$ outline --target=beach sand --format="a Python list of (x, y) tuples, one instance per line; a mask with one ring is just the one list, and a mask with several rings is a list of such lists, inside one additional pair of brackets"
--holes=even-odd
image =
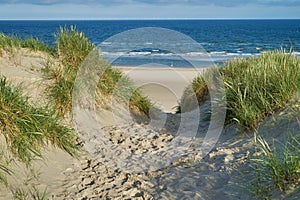
[[(210, 123), (207, 119), (207, 105), (205, 104), (200, 108), (201, 114), (200, 119), (195, 118), (197, 111), (184, 115), (174, 114), (165, 112), (173, 112), (184, 89), (187, 85), (198, 72), (190, 69), (150, 68), (144, 68), (122, 67), (121, 70), (134, 80), (137, 86), (141, 88), (147, 95), (163, 109), (162, 118), (155, 119), (163, 125), (129, 123), (121, 125), (108, 122), (99, 122), (107, 125), (101, 127), (93, 133), (87, 134), (79, 133), (84, 146), (88, 151), (82, 153), (78, 159), (73, 158), (60, 150), (49, 148), (44, 151), (45, 160), (33, 162), (37, 173), (36, 178), (32, 178), (34, 174), (18, 163), (14, 167), (17, 176), (11, 176), (12, 185), (8, 188), (1, 190), (0, 199), (13, 199), (10, 190), (14, 191), (18, 185), (27, 188), (35, 186), (42, 191), (46, 189), (48, 199), (181, 199), (256, 199), (249, 191), (249, 181), (254, 179), (255, 173), (249, 165), (253, 150), (253, 134), (241, 134), (237, 129), (236, 125), (229, 125), (225, 126), (220, 137), (210, 153), (202, 158), (197, 157), (199, 146), (203, 140)], [(30, 52), (22, 49), (16, 57), (5, 53), (0, 60), (0, 70), (2, 74), (12, 81), (22, 82), (25, 87), (25, 92), (32, 97), (32, 102), (43, 98), (43, 92), (45, 83), (39, 70), (45, 67), (48, 59), (43, 53)], [(285, 137), (284, 133), (299, 132), (299, 107), (295, 107), (277, 113), (260, 125), (259, 134), (271, 143), (274, 138), (281, 140)], [(276, 193), (272, 194), (274, 199), (296, 199), (300, 194), (299, 190), (284, 195)], [(197, 138), (181, 137), (175, 135), (193, 132), (197, 128)], [(111, 121), (104, 116), (112, 112), (107, 110), (99, 113), (106, 113), (98, 119), (105, 121)], [(107, 151), (105, 147), (112, 151)]]
[(118, 68), (125, 74), (133, 80), (136, 86), (140, 88), (146, 96), (147, 95), (162, 111), (171, 113), (175, 112), (179, 102), (184, 90), (191, 82), (195, 77), (202, 73), (205, 68), (201, 68), (165, 67), (153, 67), (149, 66), (135, 67), (125, 67), (115, 66)]

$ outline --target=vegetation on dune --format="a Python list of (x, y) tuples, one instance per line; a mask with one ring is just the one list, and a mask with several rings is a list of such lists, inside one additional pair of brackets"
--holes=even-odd
[[(61, 66), (57, 67), (49, 66), (45, 71), (46, 76), (53, 81), (53, 84), (48, 87), (48, 94), (51, 100), (55, 102), (56, 110), (63, 114), (63, 115), (71, 111), (72, 105), (72, 94), (76, 77), (79, 69), (82, 64), (91, 52), (95, 50), (95, 46), (82, 32), (78, 32), (73, 25), (69, 29), (65, 27), (60, 29), (56, 36), (56, 46), (59, 58), (62, 64)], [(93, 58), (93, 64), (101, 66), (102, 73), (98, 83), (97, 90), (98, 97), (97, 102), (103, 101), (103, 95), (106, 97), (111, 96), (116, 89), (117, 84), (121, 81), (125, 83), (121, 87), (130, 89), (122, 93), (122, 97), (127, 99), (125, 95), (132, 94), (129, 99), (130, 108), (137, 108), (133, 110), (147, 115), (152, 105), (147, 98), (142, 95), (140, 91), (136, 89), (131, 81), (122, 74), (120, 70), (113, 68), (97, 54), (98, 58)]]
[(134, 84), (131, 79), (123, 75), (119, 69), (115, 69), (111, 67), (108, 63), (102, 60), (102, 66), (104, 66), (104, 71), (102, 74), (97, 86), (97, 101), (101, 101), (102, 98), (109, 98), (109, 96), (113, 95), (121, 100), (129, 103), (129, 108), (134, 114), (138, 114), (149, 115), (149, 112), (153, 105), (146, 96), (144, 96), (140, 90), (134, 86)]
[[(21, 161), (28, 164), (34, 159), (38, 157), (42, 157), (41, 149), (45, 148), (49, 144), (50, 144), (62, 149), (70, 154), (70, 155), (75, 156), (79, 148), (76, 144), (76, 135), (73, 130), (64, 125), (61, 124), (61, 118), (52, 110), (46, 107), (39, 107), (37, 108), (31, 105), (28, 101), (28, 97), (22, 95), (22, 91), (20, 87), (11, 85), (5, 78), (1, 77), (0, 82), (0, 131), (3, 136), (4, 134), (9, 151)], [(0, 166), (0, 172), (10, 172), (3, 162)], [(0, 174), (1, 178), (4, 174)]]
[(4, 149), (1, 149), (0, 156), (0, 183), (2, 183), (6, 186), (8, 186), (7, 178), (6, 175), (11, 175), (13, 173), (9, 167), (9, 160), (10, 159), (6, 158), (5, 151)]
[(15, 200), (45, 200), (50, 198), (47, 198), (47, 193), (46, 188), (44, 191), (40, 192), (37, 187), (33, 187), (31, 188), (25, 189), (21, 188), (17, 188), (13, 195)]
[(77, 72), (78, 68), (79, 68), (83, 61), (88, 55), (95, 47), (95, 45), (81, 32), (77, 31), (75, 26), (71, 26), (70, 29), (69, 29), (65, 27), (61, 28), (55, 36), (56, 40), (56, 48), (60, 59), (62, 63), (65, 68), (71, 68), (69, 72)]
[[(0, 32), (0, 50), (5, 49), (10, 51), (14, 48), (27, 48), (36, 51), (41, 51), (49, 53), (59, 58), (60, 63), (55, 65), (55, 64), (49, 62), (47, 67), (43, 71), (47, 79), (51, 80), (52, 84), (48, 87), (47, 91), (50, 101), (52, 101), (56, 111), (64, 115), (72, 110), (72, 94), (77, 73), (83, 61), (86, 59), (90, 52), (96, 48), (94, 44), (81, 32), (78, 31), (74, 25), (69, 28), (65, 27), (61, 27), (55, 35), (56, 43), (55, 47), (51, 47), (43, 42), (31, 37), (23, 39), (15, 36), (8, 36)], [(126, 84), (123, 88), (129, 88), (130, 93), (123, 93), (123, 99), (128, 99), (125, 95), (132, 94), (129, 100), (130, 107), (132, 111), (147, 115), (152, 105), (146, 97), (142, 95), (141, 91), (135, 88), (133, 83), (121, 73), (121, 71), (113, 68), (105, 61), (104, 61), (99, 54), (98, 63), (102, 65), (102, 69), (105, 69), (101, 76), (98, 86), (98, 94), (105, 95), (105, 97), (110, 96), (114, 90), (118, 82), (122, 79), (127, 79)], [(104, 100), (98, 98), (98, 102)], [(1, 58), (2, 51), (0, 51), (0, 56)]]
[[(224, 82), (225, 91), (227, 103), (226, 123), (237, 122), (243, 131), (255, 128), (258, 124), (262, 120), (279, 109), (284, 108), (286, 104), (298, 90), (300, 87), (300, 60), (290, 52), (286, 52), (283, 50), (276, 50), (261, 54), (259, 58), (250, 57), (246, 59), (236, 59), (227, 62), (225, 66), (219, 69)], [(208, 94), (206, 85), (204, 78), (198, 77), (193, 82), (192, 86), (198, 99), (204, 99)], [(186, 92), (183, 100), (188, 97), (191, 92)], [(203, 76), (210, 76), (210, 70)]]
[(210, 91), (211, 90), (216, 88), (215, 84), (220, 81), (216, 82), (216, 78), (220, 77), (219, 69), (215, 67), (213, 67), (206, 70), (205, 74), (195, 77), (190, 85), (185, 89), (178, 107), (178, 113), (183, 112), (188, 112), (193, 110), (198, 106), (202, 104), (208, 100), (209, 99)]
[(273, 51), (261, 55), (259, 59), (251, 58), (244, 60), (236, 60), (228, 63), (227, 67), (222, 70), (225, 78), (226, 95), (227, 95), (228, 120), (236, 120), (243, 128), (253, 128), (262, 120), (267, 116), (273, 113), (280, 108), (284, 108), (286, 104), (298, 90), (300, 86), (300, 60), (294, 55), (281, 51)]
[[(280, 109), (285, 108), (287, 104), (299, 90), (300, 86), (300, 59), (291, 52), (287, 52), (283, 50), (277, 50), (264, 53), (257, 58), (251, 57), (244, 59), (237, 59), (228, 61), (223, 67), (219, 68), (220, 73), (224, 83), (224, 89), (226, 97), (226, 104), (227, 108), (226, 119), (227, 124), (237, 122), (242, 131), (247, 131), (255, 129), (261, 121)], [(282, 145), (280, 149), (276, 149), (275, 145), (271, 146), (262, 138), (255, 135), (255, 147), (256, 153), (250, 164), (255, 172), (255, 180), (251, 182), (255, 186), (252, 191), (258, 198), (265, 199), (271, 199), (273, 190), (286, 191), (290, 186), (299, 184), (300, 178), (300, 142), (294, 138)], [(211, 81), (215, 70), (207, 70), (204, 75), (196, 78), (185, 92), (182, 98), (181, 104), (187, 102), (195, 94), (199, 104), (208, 99), (210, 90), (218, 91), (214, 88), (208, 88), (206, 81)], [(222, 99), (217, 99), (216, 102), (222, 104)]]
[(208, 100), (209, 95), (209, 91), (203, 76), (197, 76), (192, 82), (185, 90), (181, 98), (181, 100), (180, 104), (177, 108), (177, 113), (186, 112), (188, 112), (196, 108), (194, 107), (196, 106), (195, 103), (190, 103), (193, 102), (196, 100), (198, 101), (196, 104), (201, 104)]
[(271, 146), (262, 138), (260, 136), (256, 137), (254, 142), (255, 146), (256, 154), (252, 160), (251, 166), (254, 170), (256, 174), (255, 178), (252, 182), (252, 191), (258, 198), (265, 199), (271, 199), (271, 193), (274, 189), (282, 192), (288, 190), (292, 186), (296, 187), (299, 183), (300, 179), (300, 142), (295, 138), (291, 138), (283, 144), (280, 143), (276, 144), (277, 148), (275, 147), (275, 143)]
[(45, 43), (35, 38), (31, 37), (30, 37), (23, 39), (16, 36), (9, 36), (2, 33), (0, 33), (0, 50), (1, 48), (3, 49), (10, 50), (13, 48), (27, 48), (36, 51), (42, 51), (47, 53), (54, 54), (55, 52), (54, 48), (51, 47)]
[[(42, 51), (56, 56), (60, 62), (53, 62), (49, 59), (47, 66), (43, 71), (45, 75), (52, 83), (47, 89), (47, 93), (54, 107), (50, 106), (42, 107), (34, 107), (28, 101), (28, 97), (23, 96), (21, 87), (11, 85), (4, 77), (0, 77), (0, 131), (5, 137), (10, 152), (19, 160), (27, 164), (38, 157), (42, 157), (41, 150), (49, 144), (56, 146), (75, 156), (79, 147), (76, 144), (76, 136), (73, 130), (61, 124), (61, 117), (72, 110), (72, 94), (75, 80), (79, 69), (82, 63), (95, 47), (83, 33), (77, 31), (72, 25), (69, 29), (65, 27), (60, 29), (55, 36), (57, 45), (53, 48), (33, 37), (22, 39), (15, 36), (10, 36), (0, 33), (0, 50), (4, 50), (11, 51), (15, 48), (27, 48), (36, 51)], [(123, 75), (120, 70), (112, 68), (99, 54), (97, 59), (104, 70), (97, 86), (97, 92), (102, 98), (112, 96), (119, 81), (126, 79), (120, 93), (122, 98), (128, 100), (132, 111), (147, 114), (152, 105), (148, 99), (142, 95), (140, 91), (135, 88), (131, 80)], [(4, 156), (1, 153), (0, 168), (0, 182), (7, 184), (5, 174), (10, 174), (11, 172)], [(99, 97), (98, 101), (103, 100)], [(1, 55), (4, 52), (0, 51)]]
[(77, 74), (78, 69), (83, 61), (94, 48), (94, 46), (83, 34), (76, 31), (76, 27), (71, 26), (70, 30), (66, 28), (60, 28), (59, 32), (55, 35), (56, 41), (56, 47), (59, 59), (60, 59), (62, 65), (58, 66), (48, 65), (44, 71), (46, 76), (54, 82), (49, 86), (47, 90), (50, 100), (54, 102), (54, 106), (59, 113), (65, 114), (71, 111), (72, 107), (72, 95), (74, 84)]

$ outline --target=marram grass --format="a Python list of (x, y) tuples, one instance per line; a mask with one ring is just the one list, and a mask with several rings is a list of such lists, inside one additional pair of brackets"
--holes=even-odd
[[(15, 48), (27, 48), (36, 51), (41, 51), (46, 52), (57, 57), (61, 63), (60, 66), (54, 66), (50, 63), (43, 71), (47, 79), (51, 80), (52, 84), (47, 89), (49, 100), (53, 102), (56, 112), (64, 115), (68, 113), (72, 110), (72, 94), (77, 73), (83, 61), (84, 61), (91, 51), (95, 50), (95, 45), (81, 32), (77, 30), (76, 26), (72, 26), (69, 28), (65, 27), (61, 27), (55, 35), (56, 43), (55, 47), (51, 47), (39, 40), (31, 37), (23, 39), (16, 36), (8, 36), (0, 32), (0, 58), (2, 55), (2, 49), (11, 50)], [(102, 64), (104, 63), (103, 69), (105, 70), (99, 82), (98, 87), (99, 92), (104, 95), (111, 95), (119, 81), (125, 77), (120, 70), (112, 68), (107, 62), (103, 62), (103, 58), (98, 57)], [(148, 99), (148, 98), (142, 95), (141, 91), (135, 89), (135, 92), (131, 92), (132, 96), (129, 101), (130, 107), (133, 111), (142, 113), (147, 115), (152, 105)], [(131, 81), (127, 81), (128, 85), (124, 86), (132, 91), (134, 87)], [(123, 98), (127, 98), (126, 93)]]
[[(76, 74), (72, 73), (73, 74), (64, 75), (62, 75), (67, 73), (62, 71), (61, 70), (61, 74), (57, 76), (53, 79), (50, 81), (53, 81), (51, 85), (50, 84), (46, 90), (47, 96), (48, 94), (49, 99), (53, 104), (56, 111), (57, 112), (63, 115), (63, 116), (68, 113), (72, 110), (72, 95), (75, 78)], [(48, 74), (47, 74), (46, 76), (52, 76)], [(53, 73), (49, 71), (48, 73)]]
[[(277, 110), (285, 107), (286, 103), (290, 100), (300, 87), (300, 61), (298, 57), (290, 52), (286, 52), (283, 50), (276, 50), (263, 53), (257, 58), (251, 57), (244, 59), (235, 59), (227, 62), (226, 65), (220, 68), (220, 72), (223, 78), (227, 102), (227, 106), (226, 123), (237, 122), (240, 126), (242, 130), (254, 129), (263, 119), (272, 114)], [(204, 79), (198, 77), (193, 81), (192, 86), (193, 87), (198, 99), (204, 99), (208, 94)], [(189, 92), (186, 92), (182, 99), (188, 98)], [(208, 76), (210, 72), (209, 71), (203, 76)]]
[[(53, 100), (56, 110), (64, 115), (72, 110), (72, 94), (77, 74), (79, 69), (91, 52), (95, 51), (95, 46), (82, 32), (78, 32), (75, 26), (71, 26), (70, 29), (65, 27), (60, 29), (56, 35), (56, 46), (59, 58), (63, 66), (58, 67), (49, 66), (44, 71), (47, 77), (52, 80), (53, 83), (48, 87), (47, 91), (51, 101)], [(135, 88), (133, 83), (129, 79), (125, 77), (119, 69), (112, 68), (98, 53), (97, 58), (93, 58), (93, 64), (100, 66), (102, 73), (98, 83), (96, 94), (103, 96), (95, 102), (103, 101), (101, 98), (109, 98), (115, 91), (119, 81), (127, 80), (122, 87), (121, 95), (124, 100), (128, 100), (132, 111), (147, 115), (152, 105), (148, 99), (140, 91)], [(126, 95), (133, 94), (128, 98)], [(126, 89), (124, 93), (124, 88)]]
[[(0, 183), (5, 184), (3, 185), (8, 186), (8, 183), (6, 175), (10, 175), (14, 173), (12, 171), (9, 167), (9, 162), (10, 162), (8, 158), (7, 158), (5, 154), (4, 149), (0, 151)], [(1, 193), (1, 188), (0, 191)]]
[(55, 34), (56, 44), (56, 48), (60, 59), (64, 67), (68, 68), (72, 68), (76, 73), (82, 63), (88, 55), (95, 47), (95, 45), (85, 36), (83, 32), (78, 32), (76, 28), (76, 26), (71, 26), (69, 29), (65, 27), (61, 27), (59, 31)]
[(15, 200), (45, 200), (50, 198), (47, 198), (47, 188), (41, 192), (36, 186), (30, 186), (32, 187), (22, 188), (18, 188), (14, 191), (13, 192), (13, 196)]
[(9, 36), (2, 33), (0, 33), (0, 50), (3, 49), (10, 50), (13, 48), (27, 48), (36, 51), (42, 51), (50, 54), (54, 54), (55, 52), (54, 48), (51, 47), (45, 43), (37, 39), (32, 37), (27, 37), (29, 38), (22, 39), (16, 36)]
[(251, 191), (253, 193), (260, 199), (271, 199), (271, 194), (274, 190), (278, 190), (282, 192), (286, 191), (291, 187), (299, 187), (300, 179), (300, 142), (295, 138), (290, 138), (286, 142), (282, 144), (275, 141), (273, 145), (269, 145), (269, 143), (261, 137), (255, 135), (254, 139), (254, 143), (256, 152), (256, 156), (253, 156), (251, 166), (255, 172), (255, 179), (250, 183), (252, 184)]
[(1, 77), (0, 80), (0, 131), (5, 137), (9, 149), (19, 160), (28, 164), (37, 157), (42, 157), (41, 150), (50, 144), (62, 149), (70, 154), (70, 155), (75, 156), (78, 149), (76, 142), (76, 136), (72, 129), (62, 124), (59, 115), (55, 114), (54, 111), (46, 107), (39, 107), (37, 108), (33, 106), (28, 102), (28, 98), (22, 95), (22, 91), (20, 87), (11, 85), (5, 78)]

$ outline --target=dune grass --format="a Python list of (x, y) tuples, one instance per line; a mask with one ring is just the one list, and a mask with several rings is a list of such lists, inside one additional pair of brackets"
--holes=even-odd
[[(72, 95), (74, 84), (78, 70), (83, 62), (89, 54), (92, 51), (97, 47), (81, 32), (77, 30), (76, 26), (70, 26), (70, 28), (65, 27), (61, 27), (55, 35), (56, 43), (55, 47), (51, 47), (40, 40), (30, 37), (23, 39), (16, 36), (10, 36), (0, 33), (0, 58), (2, 55), (1, 49), (12, 51), (15, 48), (27, 48), (36, 51), (42, 51), (59, 58), (60, 66), (56, 66), (49, 64), (43, 71), (46, 78), (52, 81), (52, 83), (47, 89), (47, 93), (50, 101), (52, 101), (57, 112), (62, 114), (63, 116), (71, 111), (72, 107)], [(124, 76), (120, 70), (112, 68), (109, 64), (99, 57), (103, 65), (104, 71), (98, 85), (98, 89), (102, 95), (111, 95), (114, 90), (116, 85)], [(144, 96), (142, 94), (140, 90), (135, 89), (129, 102), (130, 106), (134, 112), (139, 112), (147, 115), (152, 105), (148, 99)], [(127, 85), (123, 87), (134, 89), (134, 86), (131, 81), (127, 81)]]
[(59, 31), (55, 34), (56, 42), (56, 47), (59, 59), (62, 65), (60, 66), (53, 66), (49, 65), (44, 71), (47, 78), (54, 81), (48, 88), (47, 91), (50, 100), (54, 102), (54, 106), (56, 110), (63, 115), (70, 112), (72, 108), (72, 95), (74, 84), (77, 74), (77, 72), (81, 64), (91, 51), (95, 48), (93, 44), (88, 40), (83, 33), (77, 31), (75, 26), (71, 26), (69, 30), (65, 27), (61, 27)]
[(22, 89), (18, 86), (12, 86), (3, 76), (0, 80), (0, 90), (1, 95), (0, 102), (0, 115), (1, 131), (4, 135), (11, 151), (14, 154), (22, 161), (28, 163), (37, 156), (41, 156), (40, 150), (49, 143), (62, 149), (69, 153), (70, 155), (75, 156), (78, 148), (76, 145), (76, 136), (72, 129), (60, 123), (61, 118), (52, 110), (47, 107), (39, 107), (37, 108), (31, 105), (28, 101), (28, 97), (22, 96)]
[(19, 37), (15, 36), (9, 36), (2, 33), (0, 33), (0, 49), (3, 49), (10, 50), (13, 48), (27, 48), (36, 51), (41, 51), (54, 55), (55, 53), (55, 52), (54, 48), (51, 47), (45, 43), (37, 39), (32, 37), (28, 37), (23, 39)]
[[(64, 116), (65, 114), (70, 112), (72, 108), (72, 94), (74, 83), (76, 76), (77, 75), (73, 73), (68, 75), (67, 71), (65, 71), (61, 69), (50, 69), (44, 71), (47, 78), (52, 81), (51, 86), (50, 84), (46, 90), (46, 92), (49, 98), (50, 102), (52, 102), (54, 107), (56, 111)], [(57, 74), (54, 77), (53, 74)]]
[(275, 147), (275, 143), (271, 146), (261, 137), (255, 135), (254, 140), (256, 155), (252, 160), (253, 161), (251, 166), (254, 170), (256, 174), (255, 179), (252, 183), (252, 191), (258, 198), (265, 199), (271, 199), (272, 191), (277, 190), (283, 192), (289, 189), (289, 187), (298, 185), (300, 180), (300, 142), (295, 138), (291, 138), (283, 144), (276, 144), (277, 148)]
[(101, 65), (105, 69), (100, 78), (97, 88), (98, 97), (97, 101), (101, 101), (101, 99), (105, 98), (109, 98), (109, 96), (113, 95), (123, 102), (128, 102), (130, 110), (136, 114), (142, 114), (148, 116), (150, 109), (154, 106), (149, 100), (146, 96), (144, 96), (140, 90), (134, 86), (132, 80), (125, 76), (123, 74), (119, 69), (113, 68), (106, 62), (102, 60)]
[(26, 186), (25, 188), (20, 187), (15, 189), (15, 191), (13, 191), (13, 198), (16, 200), (43, 200), (50, 199), (47, 196), (47, 190), (45, 189), (42, 191), (41, 191), (35, 186), (29, 186), (31, 187)]
[[(204, 74), (196, 77), (193, 79), (191, 84), (185, 89), (180, 101), (179, 105), (177, 108), (177, 113), (186, 112), (192, 111), (192, 110), (196, 109), (197, 106), (202, 104), (206, 101), (209, 100), (209, 90), (208, 85), (213, 86), (214, 84), (214, 79), (215, 77), (219, 77), (218, 70), (215, 66), (211, 68), (206, 70)], [(209, 84), (206, 83), (209, 82)], [(212, 89), (214, 88), (209, 88)]]
[(56, 48), (60, 59), (62, 63), (65, 68), (72, 68), (76, 73), (83, 61), (88, 55), (95, 47), (95, 46), (84, 34), (84, 33), (77, 31), (76, 26), (71, 26), (69, 29), (65, 27), (61, 27), (59, 31), (55, 34), (56, 44)]
[[(251, 57), (244, 59), (237, 59), (229, 61), (222, 67), (219, 70), (223, 80), (226, 97), (226, 102), (227, 110), (225, 123), (228, 124), (236, 122), (242, 131), (246, 131), (255, 130), (261, 121), (275, 112), (286, 107), (288, 102), (293, 99), (300, 87), (300, 59), (290, 51), (280, 50), (275, 50), (261, 54), (258, 58)], [(294, 139), (282, 145), (282, 149), (276, 149), (274, 145), (270, 146), (262, 137), (255, 137), (255, 150), (259, 156), (254, 157), (250, 164), (253, 168), (255, 172), (255, 180), (253, 184), (252, 192), (259, 198), (264, 199), (271, 199), (273, 190), (286, 191), (292, 184), (299, 184), (300, 176), (300, 144), (298, 140)], [(205, 80), (211, 80), (214, 70), (209, 70), (201, 77), (197, 77), (185, 92), (181, 102), (186, 102), (194, 93), (197, 97), (199, 105), (209, 97), (209, 91)], [(217, 99), (216, 102), (222, 103), (222, 99)], [(209, 88), (215, 91), (216, 88)]]
[[(64, 115), (72, 110), (72, 94), (76, 77), (79, 69), (87, 57), (96, 47), (82, 32), (78, 32), (75, 26), (71, 26), (70, 29), (65, 27), (60, 29), (56, 35), (56, 46), (59, 58), (62, 64), (60, 67), (52, 67), (50, 66), (44, 71), (46, 76), (54, 82), (47, 88), (49, 98), (55, 103), (56, 110)], [(135, 89), (133, 83), (122, 74), (120, 70), (113, 68), (104, 60), (98, 54), (95, 64), (99, 64), (103, 72), (99, 78), (99, 82), (97, 88), (97, 93), (102, 95), (102, 99), (97, 99), (96, 103), (103, 101), (103, 96), (106, 97), (111, 96), (114, 91), (119, 81), (126, 79), (124, 88), (130, 88), (129, 91), (134, 90), (136, 91), (132, 92), (123, 93), (123, 97), (129, 94), (131, 94), (129, 103), (132, 110), (147, 115), (152, 105), (146, 97), (142, 95), (140, 91)]]
[[(261, 121), (279, 109), (284, 108), (286, 104), (298, 90), (300, 87), (300, 60), (291, 52), (287, 52), (283, 50), (276, 50), (261, 54), (259, 58), (250, 57), (246, 59), (236, 59), (227, 62), (225, 66), (220, 68), (220, 72), (223, 78), (227, 102), (227, 106), (226, 123), (237, 122), (242, 130), (244, 131), (255, 128)], [(208, 94), (206, 84), (203, 78), (196, 78), (193, 82), (193, 88), (201, 104), (201, 99), (205, 99)], [(189, 96), (186, 93), (183, 99)], [(205, 76), (209, 75), (209, 72), (203, 75)]]
[[(33, 107), (28, 101), (28, 97), (22, 95), (22, 89), (18, 86), (12, 86), (4, 77), (0, 77), (0, 131), (5, 137), (9, 151), (22, 162), (29, 164), (33, 160), (37, 158), (41, 158), (42, 156), (41, 150), (49, 144), (53, 145), (65, 151), (74, 157), (79, 149), (79, 148), (76, 144), (76, 136), (72, 129), (66, 126), (61, 124), (61, 118), (52, 110), (46, 107)], [(8, 172), (4, 165), (0, 165), (1, 171), (4, 172)], [(1, 177), (4, 174), (0, 174)]]
[[(4, 151), (3, 149), (0, 153), (0, 183), (5, 184), (3, 185), (8, 186), (8, 183), (6, 175), (10, 175), (13, 174), (12, 170), (10, 168), (9, 164), (9, 160), (5, 155)], [(1, 188), (0, 191), (1, 193)]]

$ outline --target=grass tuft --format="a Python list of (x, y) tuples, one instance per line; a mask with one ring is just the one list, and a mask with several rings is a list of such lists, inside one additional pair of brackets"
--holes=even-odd
[[(298, 90), (300, 87), (300, 60), (291, 52), (287, 52), (284, 50), (276, 50), (261, 54), (259, 58), (250, 57), (246, 59), (237, 59), (228, 61), (226, 65), (220, 68), (220, 72), (223, 78), (227, 102), (227, 106), (226, 123), (237, 122), (243, 131), (255, 128), (263, 119), (272, 114), (277, 110), (285, 107), (286, 104)], [(196, 94), (199, 103), (202, 103), (202, 99), (206, 99), (208, 95), (206, 84), (203, 78), (199, 77), (193, 81), (192, 87)], [(185, 92), (183, 99), (188, 97)], [(207, 74), (202, 75), (206, 76)]]
[(281, 193), (289, 189), (289, 187), (299, 184), (300, 180), (300, 143), (296, 138), (292, 138), (284, 144), (281, 144), (276, 150), (275, 145), (271, 146), (266, 142), (263, 138), (255, 136), (255, 141), (256, 156), (252, 159), (253, 163), (251, 167), (255, 170), (256, 176), (256, 180), (252, 184), (255, 186), (252, 192), (258, 197), (262, 199), (271, 199), (271, 192), (278, 189)]
[(37, 188), (33, 186), (33, 187), (28, 189), (18, 188), (14, 192), (14, 199), (19, 200), (44, 200), (48, 199), (47, 197), (47, 193), (46, 189), (42, 192), (40, 192)]
[(5, 137), (10, 151), (23, 162), (27, 164), (37, 157), (42, 157), (41, 150), (49, 144), (56, 146), (64, 150), (74, 157), (78, 149), (76, 142), (76, 136), (72, 129), (68, 128), (67, 126), (61, 125), (61, 120), (59, 115), (58, 115), (52, 110), (46, 107), (41, 107), (37, 108), (32, 106), (28, 101), (28, 97), (23, 96), (21, 88), (16, 86), (9, 84), (6, 78), (0, 78), (0, 127), (1, 125), (0, 131)]
[[(146, 97), (142, 95), (140, 91), (136, 90), (132, 82), (122, 74), (120, 70), (113, 68), (97, 53), (97, 55), (92, 55), (92, 59), (87, 57), (97, 48), (82, 32), (78, 32), (75, 26), (71, 26), (70, 29), (65, 27), (60, 29), (56, 36), (56, 46), (59, 57), (62, 64), (60, 67), (50, 66), (44, 71), (47, 78), (52, 80), (53, 82), (47, 90), (50, 98), (55, 104), (56, 111), (64, 115), (72, 110), (72, 94), (74, 87), (76, 77), (79, 69), (83, 63), (88, 61), (85, 59), (90, 59), (88, 65), (96, 65), (100, 66), (100, 70), (102, 73), (99, 81), (97, 85), (97, 89), (98, 97), (102, 96), (95, 101), (102, 105), (103, 97), (108, 99), (114, 92), (119, 82), (125, 80), (121, 90), (119, 92), (123, 99), (128, 99), (130, 106), (133, 110), (147, 115), (152, 105)], [(130, 93), (133, 96), (127, 97)]]
[(61, 27), (59, 31), (55, 36), (56, 40), (56, 47), (59, 57), (62, 62), (63, 66), (67, 68), (72, 68), (68, 71), (72, 71), (77, 72), (78, 68), (79, 68), (83, 61), (88, 55), (95, 47), (95, 46), (82, 32), (78, 32), (76, 28), (76, 26), (71, 26), (69, 29), (65, 27)]
[(104, 95), (104, 97), (109, 98), (110, 95), (114, 95), (120, 100), (124, 102), (129, 102), (129, 109), (135, 114), (142, 114), (148, 116), (151, 108), (153, 107), (153, 105), (146, 96), (143, 95), (141, 91), (137, 88), (135, 86), (131, 79), (123, 75), (119, 69), (113, 68), (107, 64), (106, 65), (105, 69), (98, 83), (98, 92), (101, 96)]
[(44, 71), (47, 78), (54, 82), (48, 87), (47, 92), (50, 100), (54, 102), (54, 105), (57, 112), (63, 115), (70, 112), (72, 108), (72, 95), (74, 84), (76, 78), (77, 72), (80, 66), (84, 60), (88, 55), (95, 47), (85, 36), (82, 32), (78, 32), (75, 26), (71, 26), (70, 29), (64, 28), (61, 27), (59, 31), (55, 34), (56, 42), (56, 46), (59, 58), (62, 64), (61, 66), (55, 66), (49, 65)]
[[(208, 100), (209, 94), (208, 88), (206, 84), (205, 80), (203, 76), (197, 76), (192, 82), (185, 90), (181, 98), (180, 104), (177, 109), (177, 113), (188, 112), (194, 109), (197, 104), (202, 104), (203, 103), (207, 100)], [(196, 101), (195, 100), (195, 99), (199, 102), (196, 104), (190, 102)]]
[(10, 50), (14, 48), (27, 48), (36, 51), (42, 51), (53, 55), (55, 52), (54, 48), (51, 47), (45, 43), (41, 41), (36, 38), (30, 37), (23, 39), (20, 38), (16, 36), (9, 36), (2, 33), (0, 33), (0, 49), (5, 49)]
[(9, 167), (9, 163), (6, 157), (5, 156), (3, 151), (1, 152), (0, 153), (0, 183), (5, 184), (3, 185), (8, 186), (8, 183), (6, 175), (11, 175), (13, 173), (11, 169)]

